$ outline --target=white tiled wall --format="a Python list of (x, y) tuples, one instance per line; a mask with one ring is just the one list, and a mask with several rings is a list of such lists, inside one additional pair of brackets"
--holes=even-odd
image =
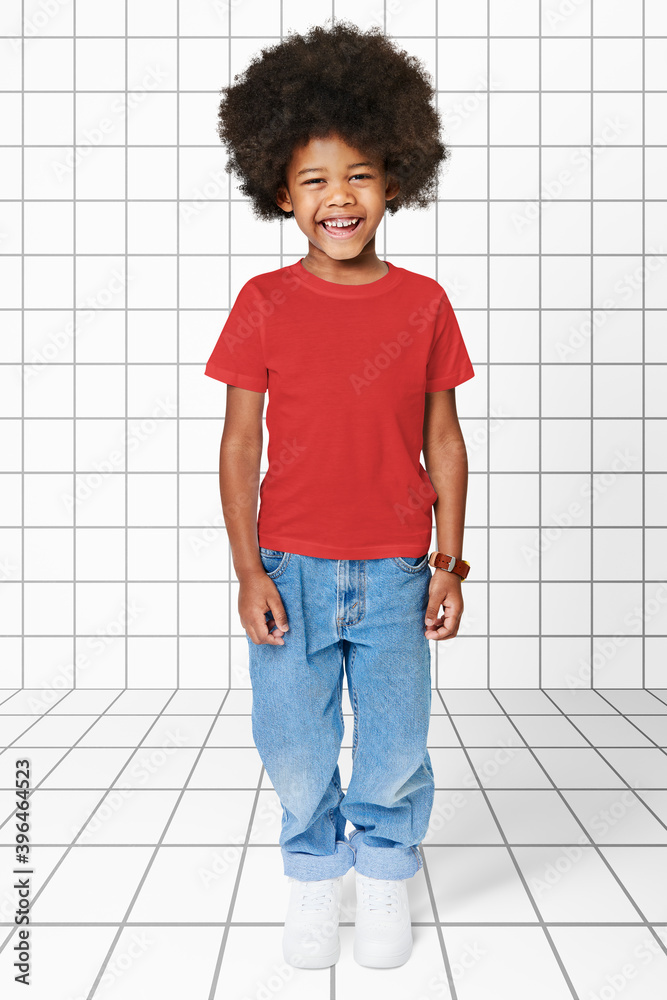
[(454, 304), (477, 375), (456, 392), (470, 463), (465, 554), (473, 569), (464, 589), (466, 611), (456, 640), (433, 645), (434, 684), (444, 687), (667, 687), (667, 443), (667, 329), (667, 7), (661, 2), (497, 0), (303, 3), (256, 0), (222, 3), (199, 0), (3, 1), (0, 10), (0, 655), (3, 688), (248, 687), (247, 642), (237, 615), (237, 590), (220, 508), (217, 465), (225, 388), (204, 377), (203, 368), (236, 293), (247, 277), (298, 260), (307, 244), (294, 222), (259, 224), (230, 180), (216, 130), (218, 92), (262, 45), (335, 16), (383, 27), (401, 46), (423, 59), (434, 78), (451, 158), (441, 175), (438, 203), (430, 211), (400, 213), (377, 231), (378, 254), (441, 281)]

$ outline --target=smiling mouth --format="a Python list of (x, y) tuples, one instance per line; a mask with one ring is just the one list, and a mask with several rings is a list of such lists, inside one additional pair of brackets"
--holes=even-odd
[(341, 226), (327, 226), (324, 221), (317, 223), (327, 234), (335, 239), (347, 238), (358, 230), (363, 220), (362, 218), (358, 218), (357, 222), (351, 225)]

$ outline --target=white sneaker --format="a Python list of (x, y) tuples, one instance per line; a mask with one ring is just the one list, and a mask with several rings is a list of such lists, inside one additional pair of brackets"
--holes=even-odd
[(335, 964), (340, 955), (340, 945), (338, 929), (343, 876), (329, 879), (302, 881), (289, 877), (291, 888), (283, 935), (283, 955), (286, 962), (298, 968), (324, 968)]
[(354, 958), (360, 965), (375, 968), (389, 968), (403, 965), (411, 955), (413, 943), (412, 929), (406, 880), (384, 880), (367, 877), (355, 871), (357, 896), (354, 944)]

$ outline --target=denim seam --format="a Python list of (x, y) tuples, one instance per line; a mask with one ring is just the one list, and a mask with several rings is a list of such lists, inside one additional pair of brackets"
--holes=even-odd
[(413, 575), (417, 573), (422, 572), (426, 565), (428, 567), (428, 552), (421, 562), (415, 565), (413, 565), (406, 563), (399, 557), (391, 557), (393, 562), (405, 573)]
[(352, 647), (350, 662), (348, 666), (348, 681), (352, 688), (352, 704), (354, 720), (353, 733), (353, 740), (352, 761), (356, 755), (359, 733), (358, 714), (357, 690), (352, 677), (352, 668), (356, 654), (357, 647), (355, 643)]
[[(343, 679), (342, 663), (341, 665), (341, 674), (339, 675), (338, 688), (337, 692), (338, 694), (338, 700), (339, 714), (341, 726), (344, 732), (345, 727), (342, 701)], [(342, 640), (339, 640), (339, 648), (341, 645)]]
[(282, 574), (291, 560), (292, 553), (288, 552), (285, 552), (281, 561), (274, 571), (272, 571), (266, 574), (270, 579), (274, 580)]
[[(342, 627), (356, 625), (366, 616), (366, 575), (365, 560), (360, 560), (361, 564), (359, 575), (359, 594), (358, 598), (359, 610), (356, 617), (352, 620), (348, 620), (343, 617), (337, 617), (337, 625)], [(337, 573), (337, 609), (338, 607), (338, 575)]]

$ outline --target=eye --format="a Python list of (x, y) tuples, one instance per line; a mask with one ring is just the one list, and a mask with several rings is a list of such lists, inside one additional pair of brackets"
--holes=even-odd
[[(318, 179), (317, 178), (311, 179), (305, 182), (306, 185), (317, 183), (325, 179), (321, 178)], [(357, 177), (371, 179), (373, 175), (367, 174), (357, 174), (352, 177)]]

